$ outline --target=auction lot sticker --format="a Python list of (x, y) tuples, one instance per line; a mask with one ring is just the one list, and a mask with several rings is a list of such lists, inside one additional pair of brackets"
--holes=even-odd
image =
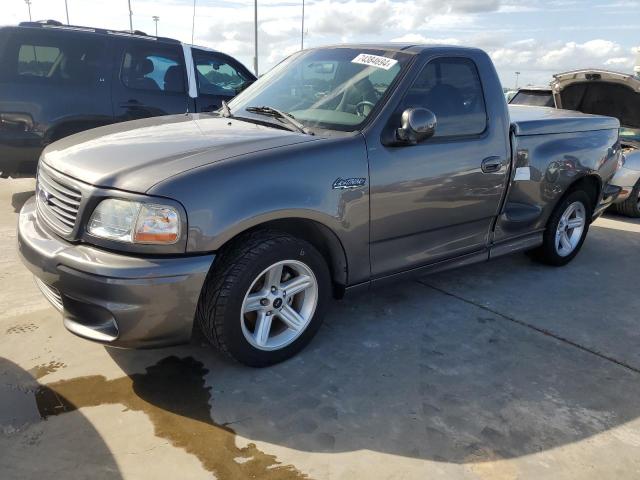
[(360, 54), (350, 62), (375, 67), (387, 70), (391, 69), (399, 61), (392, 59), (386, 57), (368, 54)]

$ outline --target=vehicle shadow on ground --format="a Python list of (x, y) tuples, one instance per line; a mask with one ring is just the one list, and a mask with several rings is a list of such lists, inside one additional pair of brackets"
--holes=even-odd
[[(41, 419), (42, 409), (51, 404), (52, 398), (42, 398), (42, 388), (32, 375), (9, 360), (0, 357), (0, 470), (3, 479), (44, 478), (58, 477), (69, 478), (72, 473), (74, 478), (93, 478), (116, 479), (122, 478), (117, 464), (107, 445), (85, 416), (78, 412), (45, 421)], [(60, 440), (60, 431), (80, 433), (65, 436), (62, 444)], [(68, 471), (70, 465), (74, 466), (73, 472)]]
[(19, 213), (26, 201), (34, 195), (36, 191), (26, 191), (24, 192), (19, 192), (12, 195), (11, 203), (15, 213)]
[[(227, 425), (244, 438), (311, 452), (343, 452), (363, 449), (442, 462), (471, 463), (518, 457), (577, 442), (635, 419), (640, 415), (640, 405), (635, 400), (640, 394), (640, 374), (478, 306), (456, 298), (416, 281), (411, 281), (345, 299), (335, 304), (317, 338), (298, 356), (285, 363), (266, 369), (250, 369), (228, 361), (204, 347), (193, 346), (169, 350), (173, 355), (194, 357), (206, 367), (206, 385), (211, 388), (211, 415), (217, 425)], [(571, 279), (591, 264), (587, 261), (560, 270), (534, 265), (527, 256), (518, 255), (494, 261), (493, 267), (504, 284), (519, 285), (551, 279), (563, 272)], [(167, 351), (137, 352), (109, 349), (109, 353), (125, 372), (138, 372), (167, 355)], [(538, 290), (530, 289), (510, 299), (514, 302), (538, 295), (539, 314), (546, 312)], [(455, 274), (472, 284), (480, 265), (460, 270)], [(591, 249), (599, 249), (613, 240), (601, 232), (593, 237)], [(152, 398), (142, 390), (136, 390), (145, 400), (167, 406), (163, 392)], [(599, 285), (601, 295), (616, 297), (614, 286)], [(615, 241), (629, 240), (622, 237), (636, 233), (617, 232)], [(602, 329), (588, 321), (584, 329)], [(430, 282), (439, 280), (444, 274), (426, 278)], [(162, 390), (170, 392), (173, 387), (169, 381)], [(624, 334), (613, 327), (611, 335)], [(583, 288), (592, 282), (588, 277)]]

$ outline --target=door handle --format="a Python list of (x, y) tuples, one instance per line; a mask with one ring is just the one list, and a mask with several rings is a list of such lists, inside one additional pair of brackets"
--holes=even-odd
[(486, 158), (482, 161), (481, 166), (482, 172), (487, 173), (493, 173), (497, 172), (501, 170), (504, 164), (503, 160), (497, 156), (493, 156)]

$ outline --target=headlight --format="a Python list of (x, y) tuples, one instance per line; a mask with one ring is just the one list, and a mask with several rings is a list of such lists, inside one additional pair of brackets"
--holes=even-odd
[(105, 239), (123, 242), (145, 244), (172, 244), (178, 241), (180, 234), (180, 217), (178, 212), (174, 207), (163, 205), (152, 204), (116, 199), (105, 199), (95, 209), (88, 223), (87, 231), (91, 235)]

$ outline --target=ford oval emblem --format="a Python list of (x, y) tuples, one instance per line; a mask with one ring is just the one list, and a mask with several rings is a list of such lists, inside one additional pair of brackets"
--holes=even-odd
[(53, 196), (51, 193), (46, 190), (39, 184), (38, 187), (38, 197), (42, 204), (49, 204), (50, 200)]

